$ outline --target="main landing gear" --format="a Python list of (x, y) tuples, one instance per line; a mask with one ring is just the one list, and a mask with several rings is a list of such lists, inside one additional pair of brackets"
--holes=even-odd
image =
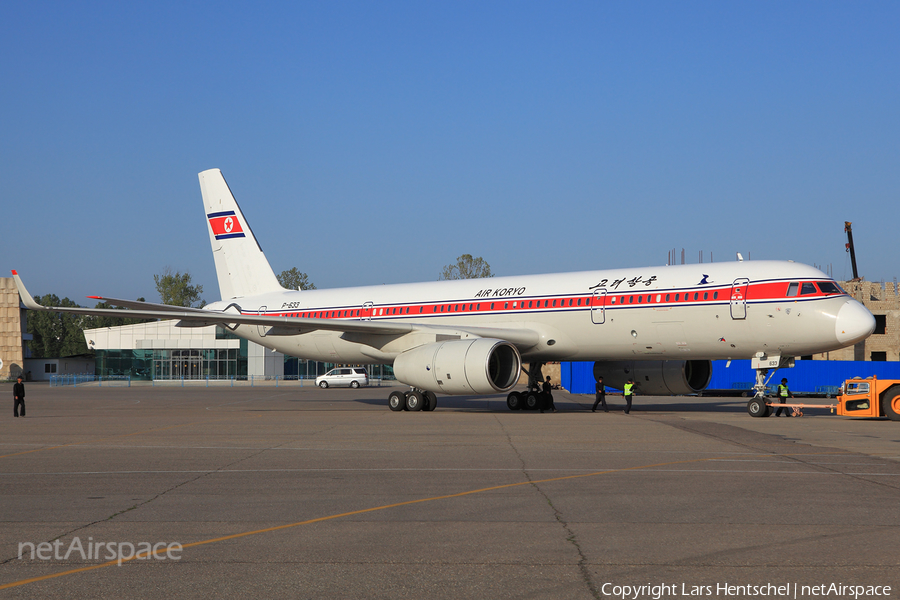
[(529, 377), (528, 390), (525, 392), (511, 392), (507, 397), (507, 405), (510, 410), (539, 410), (544, 408), (546, 403), (546, 399), (540, 389), (541, 383), (543, 378), (541, 369), (542, 363), (538, 363), (534, 362), (529, 364), (529, 369), (526, 371)]
[(393, 411), (433, 411), (436, 407), (437, 403), (437, 399), (434, 392), (418, 390), (414, 388), (406, 392), (396, 390), (391, 392), (388, 399), (389, 408)]

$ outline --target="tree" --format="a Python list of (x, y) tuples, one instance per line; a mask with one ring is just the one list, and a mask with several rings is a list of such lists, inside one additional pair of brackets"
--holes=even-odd
[(317, 289), (316, 286), (308, 281), (308, 274), (300, 272), (295, 266), (289, 270), (282, 271), (276, 278), (283, 288), (294, 290), (308, 290)]
[(162, 274), (154, 275), (154, 281), (163, 304), (176, 306), (193, 307), (196, 303), (198, 307), (203, 307), (206, 303), (200, 297), (203, 290), (202, 285), (191, 285), (191, 276), (188, 272), (183, 273), (177, 272), (173, 273), (171, 267), (166, 266)]
[[(82, 331), (89, 322), (90, 317), (68, 313), (57, 313), (46, 311), (29, 311), (27, 317), (27, 332), (32, 334), (32, 339), (27, 343), (33, 357), (38, 358), (55, 358), (89, 353)], [(80, 307), (68, 298), (59, 299), (55, 294), (47, 294), (36, 298), (37, 302), (46, 306), (73, 307)]]
[(481, 257), (473, 258), (471, 254), (464, 254), (457, 258), (457, 263), (445, 266), (438, 280), (445, 280), (468, 279), (493, 277), (489, 264)]

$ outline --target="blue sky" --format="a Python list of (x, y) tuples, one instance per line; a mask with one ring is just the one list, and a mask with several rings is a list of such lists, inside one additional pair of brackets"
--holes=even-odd
[(668, 250), (684, 248), (687, 262), (733, 260), (736, 251), (755, 259), (786, 259), (832, 267), (836, 279), (851, 277), (842, 222), (852, 220), (860, 272), (871, 281), (899, 277), (900, 118), (900, 2), (479, 2), (295, 2), (275, 3), (121, 2), (0, 2), (0, 188), (5, 226), (0, 242), (0, 270), (19, 269), (33, 294), (55, 293), (85, 305), (89, 294), (158, 300), (152, 278), (166, 267), (191, 273), (209, 302), (219, 298), (196, 173), (220, 167), (276, 272), (296, 266), (321, 288), (432, 280), (463, 252), (484, 257), (499, 275), (666, 264)]

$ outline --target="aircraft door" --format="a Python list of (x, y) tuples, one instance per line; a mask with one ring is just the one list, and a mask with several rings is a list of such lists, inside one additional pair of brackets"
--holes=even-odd
[(361, 320), (371, 320), (373, 313), (374, 302), (368, 301), (362, 305)]
[(601, 324), (605, 323), (605, 308), (607, 297), (607, 288), (598, 288), (594, 290), (591, 302), (591, 319), (594, 324)]
[(746, 301), (749, 285), (749, 279), (743, 278), (739, 278), (734, 281), (732, 287), (730, 305), (730, 310), (732, 319), (737, 320), (741, 320), (746, 318)]
[[(258, 325), (258, 333), (261, 337), (265, 337), (269, 328), (266, 326)], [(261, 306), (258, 311), (259, 316), (264, 316), (268, 306)]]

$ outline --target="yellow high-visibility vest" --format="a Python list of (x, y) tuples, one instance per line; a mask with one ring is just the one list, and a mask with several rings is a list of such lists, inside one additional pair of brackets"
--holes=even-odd
[(779, 384), (778, 386), (779, 394), (782, 397), (788, 397), (788, 386), (787, 386), (783, 384)]
[(633, 395), (633, 390), (634, 384), (626, 383), (623, 389), (624, 389), (624, 395), (629, 396), (629, 395)]

